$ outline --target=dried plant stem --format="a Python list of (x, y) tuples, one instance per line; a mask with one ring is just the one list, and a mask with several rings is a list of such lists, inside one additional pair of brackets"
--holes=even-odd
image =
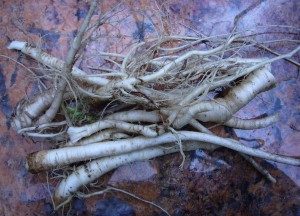
[[(94, 12), (97, 6), (98, 1), (97, 0), (93, 0), (91, 4), (90, 8), (81, 26), (80, 27), (76, 36), (67, 55), (66, 61), (63, 68), (62, 73), (66, 75), (70, 74), (72, 70), (75, 58), (75, 56), (79, 49), (85, 32), (88, 27), (89, 23)], [(53, 120), (60, 106), (67, 83), (64, 79), (59, 82), (58, 88), (55, 93), (55, 96), (50, 107), (49, 108), (38, 120), (38, 124), (43, 124), (48, 123)]]

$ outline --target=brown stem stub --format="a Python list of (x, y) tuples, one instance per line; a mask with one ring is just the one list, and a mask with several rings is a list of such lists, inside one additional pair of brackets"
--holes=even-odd
[(44, 150), (43, 151), (35, 152), (29, 154), (26, 159), (26, 167), (28, 171), (34, 174), (38, 173), (45, 170), (46, 169), (43, 165), (43, 160), (48, 151)]

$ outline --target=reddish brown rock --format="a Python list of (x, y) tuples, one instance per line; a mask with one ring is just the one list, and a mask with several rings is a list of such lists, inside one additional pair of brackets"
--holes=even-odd
[(139, 182), (146, 181), (144, 182), (150, 181), (156, 176), (158, 172), (157, 167), (155, 167), (155, 164), (147, 161), (140, 161), (142, 162), (137, 162), (126, 165), (123, 166), (116, 169), (110, 179), (108, 183), (112, 185), (116, 185), (117, 183), (128, 182)]

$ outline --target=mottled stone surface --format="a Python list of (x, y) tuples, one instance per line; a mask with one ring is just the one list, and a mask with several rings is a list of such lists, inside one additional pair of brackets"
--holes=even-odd
[[(299, 215), (299, 197), (300, 173), (299, 168), (284, 165), (274, 164), (258, 160), (279, 182), (274, 185), (269, 183), (238, 155), (230, 151), (221, 149), (203, 158), (202, 153), (190, 153), (181, 172), (179, 166), (181, 162), (181, 155), (170, 155), (154, 160), (126, 166), (106, 175), (97, 183), (103, 187), (110, 181), (114, 181), (114, 185), (161, 206), (174, 215)], [(76, 33), (76, 29), (86, 14), (89, 7), (88, 1), (63, 0), (28, 1), (14, 0), (1, 0), (0, 5), (0, 114), (1, 121), (0, 132), (0, 215), (65, 215), (68, 211), (53, 213), (50, 195), (58, 181), (50, 179), (48, 185), (45, 172), (34, 176), (25, 170), (25, 158), (28, 153), (52, 147), (49, 143), (34, 142), (15, 133), (8, 125), (13, 109), (25, 94), (30, 96), (39, 90), (28, 72), (21, 66), (3, 56), (8, 56), (28, 66), (36, 67), (37, 65), (24, 55), (5, 49), (11, 40), (24, 40), (37, 44), (50, 53), (60, 58), (64, 58), (70, 41)], [(121, 12), (114, 20), (123, 20), (119, 24), (120, 35), (128, 35), (120, 38), (116, 30), (115, 37), (107, 38), (105, 43), (91, 44), (90, 48), (99, 49), (108, 48), (116, 52), (126, 51), (129, 40), (141, 41), (150, 34), (160, 31), (172, 34), (187, 34), (200, 33), (211, 35), (226, 33), (233, 28), (234, 18), (248, 7), (248, 11), (237, 23), (237, 31), (252, 28), (257, 30), (266, 25), (290, 25), (300, 28), (299, 4), (298, 0), (240, 1), (220, 0), (184, 1), (145, 1), (125, 1), (127, 13), (131, 7), (131, 15), (125, 19)], [(236, 130), (236, 134), (248, 145), (264, 144), (262, 148), (271, 152), (300, 157), (300, 92), (298, 88), (300, 84), (299, 71), (295, 66), (282, 61), (272, 64), (272, 71), (278, 83), (276, 88), (259, 96), (240, 112), (239, 116), (250, 118), (266, 113), (280, 112), (280, 121), (273, 126), (258, 131), (244, 131)], [(154, 207), (121, 193), (114, 192), (84, 200), (74, 199), (69, 215), (164, 215), (161, 211)], [(116, 1), (104, 1), (102, 11), (108, 10)], [(271, 46), (278, 51), (284, 53), (289, 46)], [(154, 14), (159, 14), (160, 22), (154, 20), (156, 28), (150, 19)], [(224, 136), (230, 136), (232, 131), (217, 131)], [(103, 35), (112, 30), (111, 26), (105, 26)], [(85, 64), (93, 64), (95, 60), (88, 60)], [(144, 172), (140, 179), (139, 169)], [(294, 39), (299, 39), (299, 35), (293, 35)], [(273, 39), (262, 35), (262, 39)], [(298, 53), (294, 59), (300, 61)], [(286, 35), (291, 30), (284, 30)], [(268, 57), (273, 55), (265, 53)]]
[(111, 177), (109, 182), (107, 182), (111, 185), (115, 185), (121, 182), (127, 181), (130, 182), (150, 181), (156, 176), (158, 172), (157, 169), (154, 164), (147, 161), (141, 161), (126, 165), (116, 169)]

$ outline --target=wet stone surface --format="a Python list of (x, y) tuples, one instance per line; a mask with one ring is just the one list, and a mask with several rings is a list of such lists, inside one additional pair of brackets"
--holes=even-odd
[[(124, 166), (103, 176), (98, 182), (98, 186), (112, 185), (127, 191), (161, 206), (174, 216), (193, 215), (300, 215), (299, 198), (300, 168), (256, 160), (279, 181), (274, 185), (268, 182), (237, 154), (228, 150), (220, 149), (214, 152), (199, 151), (188, 153), (183, 170), (178, 169), (182, 159), (179, 154), (166, 156), (146, 162), (139, 162)], [(125, 1), (125, 9), (133, 13), (120, 24), (121, 31), (129, 36), (121, 39), (126, 45), (129, 40), (141, 41), (156, 31), (150, 20), (139, 11), (144, 10), (160, 11), (161, 24), (167, 34), (184, 34), (201, 33), (209, 35), (221, 34), (232, 30), (235, 16), (248, 8), (237, 24), (238, 31), (273, 24), (299, 26), (299, 0), (243, 1), (216, 0), (190, 1), (169, 1), (157, 0), (155, 5), (150, 1)], [(51, 144), (44, 142), (34, 142), (15, 133), (9, 126), (13, 109), (25, 94), (31, 96), (39, 89), (24, 68), (2, 56), (0, 61), (0, 215), (8, 216), (13, 215), (66, 215), (68, 210), (53, 212), (51, 196), (58, 181), (50, 178), (48, 185), (45, 173), (35, 175), (29, 174), (25, 168), (25, 159), (27, 154), (38, 150), (51, 148)], [(0, 5), (0, 54), (8, 56), (28, 66), (36, 67), (36, 64), (27, 57), (5, 49), (11, 40), (23, 40), (40, 44), (42, 48), (56, 57), (64, 59), (68, 48), (68, 43), (73, 38), (80, 23), (87, 13), (89, 6), (88, 1), (62, 0), (29, 1), (13, 0), (1, 0)], [(274, 89), (261, 95), (237, 114), (245, 119), (276, 112), (280, 112), (280, 121), (273, 126), (261, 130), (251, 131), (234, 130), (236, 134), (247, 145), (258, 146), (267, 151), (296, 157), (300, 157), (300, 92), (298, 88), (300, 84), (299, 71), (295, 66), (282, 61), (272, 64), (272, 72), (275, 76), (278, 84)], [(157, 208), (120, 192), (109, 192), (104, 194), (86, 199), (74, 199), (69, 211), (69, 215), (111, 215), (115, 216), (140, 215), (165, 215)], [(96, 50), (109, 47), (116, 52), (126, 51), (127, 47), (123, 44), (108, 40), (107, 43), (90, 46)], [(103, 1), (102, 10), (106, 11), (118, 1)], [(234, 131), (217, 129), (222, 136), (234, 136)], [(289, 49), (278, 45), (273, 48), (283, 53)], [(299, 54), (294, 59), (300, 61)], [(299, 35), (295, 35), (295, 39), (299, 39)], [(153, 12), (146, 14), (151, 17)]]

